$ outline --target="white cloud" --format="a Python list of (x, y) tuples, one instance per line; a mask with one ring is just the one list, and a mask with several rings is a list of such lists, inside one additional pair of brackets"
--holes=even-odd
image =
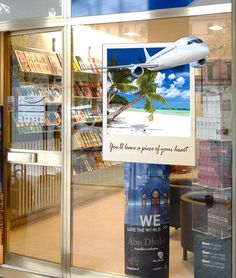
[(178, 89), (172, 84), (170, 88), (168, 89), (164, 87), (161, 87), (157, 88), (156, 92), (157, 94), (161, 94), (163, 97), (168, 98), (173, 98), (181, 95), (179, 94), (181, 93), (179, 89)]
[(181, 86), (185, 84), (185, 77), (184, 79), (181, 75), (180, 77), (175, 80), (177, 81), (174, 81), (174, 84), (178, 86)]
[(190, 91), (188, 90), (186, 90), (181, 93), (181, 97), (184, 99), (189, 99), (190, 97)]
[(163, 96), (167, 94), (167, 89), (164, 87), (157, 87), (156, 89), (156, 93), (159, 94), (161, 94)]
[(175, 74), (173, 73), (169, 75), (168, 78), (168, 79), (172, 80), (176, 78)]
[(178, 87), (173, 84), (170, 84), (172, 85), (168, 88), (162, 87), (157, 87), (156, 92), (157, 94), (161, 94), (164, 98), (171, 98), (180, 97), (184, 99), (189, 99), (190, 97), (190, 92), (189, 90), (181, 91)]
[(177, 73), (179, 72), (175, 73), (176, 77), (176, 79), (182, 76), (184, 79), (185, 77), (185, 79), (190, 77), (190, 73), (187, 71), (188, 72), (183, 72), (179, 73), (181, 72)]
[(166, 98), (174, 98), (180, 96), (180, 92), (181, 93), (179, 89), (175, 88), (170, 88), (172, 89), (168, 90), (168, 94), (167, 92)]
[(162, 86), (163, 82), (166, 77), (165, 73), (158, 72), (156, 78), (155, 82), (156, 82), (159, 87)]

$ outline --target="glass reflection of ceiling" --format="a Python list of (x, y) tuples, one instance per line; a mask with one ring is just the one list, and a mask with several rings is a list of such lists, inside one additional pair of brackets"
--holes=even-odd
[(0, 3), (0, 14), (4, 13), (5, 12), (7, 14), (11, 13), (10, 12), (10, 6), (6, 5), (2, 3)]
[(62, 1), (60, 0), (40, 0), (42, 1), (36, 0), (0, 0), (0, 20), (11, 20), (31, 18), (39, 17), (58, 16), (62, 14), (62, 6), (61, 8)]
[(72, 0), (72, 17), (78, 17), (98, 15), (117, 14), (122, 13), (126, 13), (148, 11), (155, 10), (176, 8), (185, 7), (194, 7), (207, 5), (211, 5), (231, 3), (231, 0), (158, 0), (114, 0), (110, 1), (104, 0)]
[(190, 7), (194, 6), (194, 7), (198, 6), (211, 5), (222, 4), (226, 4), (231, 3), (231, 0), (194, 0), (193, 2), (189, 4)]
[(178, 0), (166, 1), (160, 0), (162, 1), (152, 0), (114, 0), (110, 1), (104, 0), (72, 0), (72, 16), (75, 17), (83, 16), (102, 15), (118, 13), (122, 13), (137, 12), (152, 10), (173, 8), (184, 7), (188, 6), (188, 5), (195, 0)]

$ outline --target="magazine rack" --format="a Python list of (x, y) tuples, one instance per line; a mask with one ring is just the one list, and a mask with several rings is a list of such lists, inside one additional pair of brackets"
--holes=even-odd
[(102, 169), (112, 166), (110, 162), (102, 160), (102, 96), (103, 98), (102, 86), (101, 61), (95, 58), (82, 58), (79, 56), (73, 56), (73, 93), (72, 100), (73, 98), (72, 115), (72, 143), (73, 153), (72, 157), (73, 169), (73, 182), (75, 183), (86, 180), (86, 184), (95, 182), (91, 180), (93, 176), (87, 174), (99, 170), (99, 176), (101, 175)]
[[(12, 96), (16, 99), (14, 111), (12, 115), (12, 148), (31, 149), (36, 150), (61, 151), (61, 111), (62, 93), (61, 76), (62, 72), (61, 57), (58, 53), (29, 48), (21, 48), (13, 45), (12, 62), (13, 60), (12, 71)], [(25, 98), (30, 98), (36, 101), (36, 100), (41, 97), (44, 108), (42, 112), (41, 119), (38, 115), (41, 113), (30, 113), (30, 111), (20, 111), (20, 99)], [(37, 109), (39, 105), (34, 108)]]

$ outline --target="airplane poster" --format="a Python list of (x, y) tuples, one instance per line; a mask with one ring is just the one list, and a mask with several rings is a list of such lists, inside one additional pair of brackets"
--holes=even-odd
[[(104, 98), (103, 105), (103, 159), (114, 161), (137, 162), (162, 164), (195, 165), (195, 117), (194, 74), (193, 68), (188, 64), (175, 65), (174, 60), (179, 60), (178, 54), (181, 55), (178, 48), (174, 48), (172, 43), (154, 43), (150, 44), (122, 44), (104, 45), (103, 50), (103, 94)], [(197, 61), (192, 60), (192, 65), (204, 63), (204, 59), (199, 56)], [(154, 57), (158, 56), (157, 53), (160, 53), (157, 64), (153, 65)], [(165, 67), (168, 63), (168, 58), (175, 67), (169, 65)], [(175, 57), (173, 60), (169, 53)], [(185, 61), (186, 54), (182, 59)], [(165, 60), (160, 59), (165, 56)]]

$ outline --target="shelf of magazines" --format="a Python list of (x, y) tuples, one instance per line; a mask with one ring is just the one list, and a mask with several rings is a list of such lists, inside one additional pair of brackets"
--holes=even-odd
[(97, 170), (105, 169), (105, 168), (113, 166), (109, 161), (103, 161), (102, 156), (102, 102), (103, 92), (102, 85), (101, 62), (99, 59), (91, 57), (86, 58), (78, 56), (74, 56), (73, 59), (73, 96), (72, 119), (72, 138), (73, 160), (73, 174), (74, 176), (92, 172), (98, 174)]
[(13, 46), (12, 61), (12, 97), (14, 97), (14, 110), (12, 114), (12, 147), (59, 151), (61, 148), (61, 121), (62, 87), (61, 81), (62, 69), (62, 61), (59, 53), (37, 49)]

